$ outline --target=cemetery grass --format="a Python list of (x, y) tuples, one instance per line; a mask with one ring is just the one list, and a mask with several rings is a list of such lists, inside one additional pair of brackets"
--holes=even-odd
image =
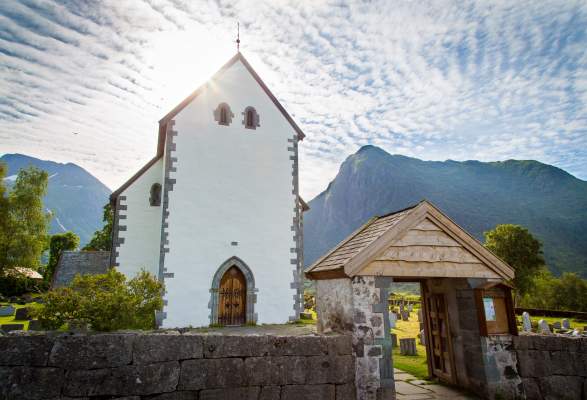
[(36, 303), (28, 303), (23, 305), (11, 303), (2, 303), (3, 306), (8, 305), (12, 305), (15, 309), (15, 314), (14, 314), (10, 316), (0, 317), (0, 325), (7, 324), (23, 324), (24, 326), (24, 330), (28, 330), (29, 325), (29, 321), (27, 321), (15, 320), (16, 309), (27, 307), (35, 307), (39, 305)]
[(393, 349), (393, 367), (409, 373), (420, 379), (428, 379), (428, 371), (426, 355), (426, 349), (417, 338), (419, 331), (419, 323), (417, 319), (417, 309), (414, 310), (409, 317), (409, 321), (402, 321), (398, 319), (396, 323), (396, 328), (390, 330), (397, 335), (398, 343), (400, 338), (416, 338), (416, 344), (417, 356), (404, 356), (400, 354), (399, 346)]

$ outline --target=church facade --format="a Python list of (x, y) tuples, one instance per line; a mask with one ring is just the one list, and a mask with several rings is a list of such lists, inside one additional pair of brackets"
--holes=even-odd
[(157, 155), (111, 196), (111, 203), (115, 211), (111, 263), (130, 278), (143, 269), (158, 277), (165, 285), (164, 308), (157, 318), (160, 327), (174, 327), (268, 323), (281, 323), (298, 318), (303, 302), (303, 285), (302, 212), (308, 208), (298, 194), (298, 144), (305, 135), (241, 54), (237, 53), (206, 83), (199, 88), (160, 121)]

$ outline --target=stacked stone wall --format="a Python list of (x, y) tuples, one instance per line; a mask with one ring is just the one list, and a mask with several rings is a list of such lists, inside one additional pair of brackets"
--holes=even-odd
[(575, 337), (528, 335), (521, 335), (513, 338), (513, 348), (517, 355), (518, 373), (522, 381), (525, 398), (534, 400), (567, 399), (571, 400), (587, 399), (587, 338)]
[(206, 399), (289, 400), (310, 399), (340, 400), (355, 399), (355, 364), (350, 336), (340, 335), (317, 336), (213, 335), (198, 333), (173, 331), (162, 333), (125, 333), (82, 335), (20, 335), (0, 337), (0, 399), (49, 399), (115, 399), (136, 400)]

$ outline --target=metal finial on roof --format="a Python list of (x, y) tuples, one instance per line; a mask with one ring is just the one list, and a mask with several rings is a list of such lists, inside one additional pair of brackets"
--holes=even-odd
[(237, 37), (236, 41), (237, 47), (237, 52), (240, 52), (240, 24), (241, 23), (237, 22)]

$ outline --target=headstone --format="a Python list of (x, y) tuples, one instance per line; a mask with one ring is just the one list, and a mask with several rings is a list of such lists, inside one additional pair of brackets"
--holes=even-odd
[(37, 320), (31, 320), (29, 323), (28, 330), (31, 331), (38, 331), (43, 330), (39, 321)]
[(403, 301), (401, 304), (400, 302), (399, 310), (400, 308), (400, 313), (403, 314), (404, 310), (404, 306)]
[(408, 355), (413, 356), (417, 355), (416, 346), (416, 339), (414, 338), (401, 338), (403, 339), (399, 339), (400, 349), (400, 354), (403, 355)]
[(419, 322), (423, 322), (423, 312), (421, 308), (418, 311), (418, 320)]
[(410, 313), (413, 312), (413, 308), (414, 308), (413, 304), (409, 304), (408, 306), (408, 310)]
[(4, 317), (7, 316), (11, 316), (13, 315), (15, 310), (14, 307), (9, 305), (10, 306), (0, 307), (0, 316)]
[(545, 320), (541, 319), (538, 323), (538, 333), (543, 334), (549, 335), (552, 333), (548, 324)]
[(532, 330), (532, 326), (530, 316), (528, 312), (523, 312), (522, 317), (523, 331), (526, 332), (531, 332)]
[(392, 348), (396, 348), (398, 347), (398, 343), (397, 334), (393, 333), (391, 333)]
[(22, 308), (16, 309), (15, 320), (30, 320), (31, 318), (31, 316), (29, 314), (29, 308), (26, 307)]
[(405, 321), (409, 321), (409, 313), (406, 311), (402, 311), (401, 314), (402, 320)]
[(420, 342), (422, 345), (426, 345), (425, 340), (425, 333), (423, 329), (420, 332)]
[(552, 326), (555, 329), (561, 329), (562, 327), (561, 322), (557, 321), (553, 323)]
[(570, 322), (567, 318), (566, 318), (562, 320), (562, 328), (565, 329), (571, 329)]
[(396, 327), (397, 318), (397, 314), (395, 312), (391, 312), (389, 315), (390, 324), (390, 328), (392, 328), (392, 329)]
[(573, 336), (581, 336), (581, 334), (578, 328), (575, 328), (571, 334)]
[(2, 331), (7, 332), (18, 330), (24, 330), (24, 324), (2, 324), (4, 325), (0, 325), (0, 330), (4, 330)]
[(300, 319), (303, 320), (312, 320), (312, 314), (308, 312), (301, 312), (300, 315)]

